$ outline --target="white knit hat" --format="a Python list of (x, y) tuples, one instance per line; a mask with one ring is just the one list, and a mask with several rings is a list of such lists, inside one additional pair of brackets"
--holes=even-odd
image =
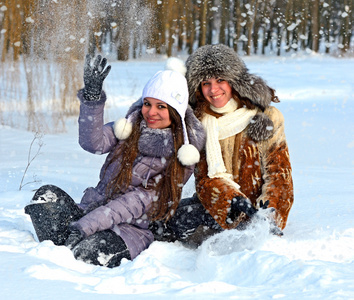
[[(148, 81), (143, 90), (141, 101), (148, 97), (158, 99), (166, 103), (175, 109), (181, 117), (184, 139), (184, 144), (178, 151), (177, 156), (180, 162), (184, 165), (192, 165), (198, 162), (200, 158), (199, 151), (192, 145), (189, 142), (185, 121), (185, 116), (188, 105), (188, 100), (189, 96), (187, 83), (185, 77), (179, 72), (171, 70), (165, 70), (163, 71), (159, 71)], [(133, 118), (132, 114), (126, 119), (120, 119), (114, 126), (115, 135), (120, 139), (126, 139), (130, 134), (132, 129), (131, 120)]]
[(142, 101), (148, 97), (158, 99), (166, 103), (172, 107), (178, 112), (181, 117), (183, 124), (185, 115), (188, 105), (188, 96), (189, 98), (187, 83), (185, 77), (178, 72), (170, 70), (163, 71), (158, 71), (148, 82), (145, 86), (143, 90), (142, 97)]

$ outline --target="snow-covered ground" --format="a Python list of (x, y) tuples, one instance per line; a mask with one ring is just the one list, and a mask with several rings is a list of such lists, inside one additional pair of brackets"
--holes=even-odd
[[(257, 222), (251, 229), (244, 232), (231, 231), (225, 232), (206, 242), (197, 250), (186, 249), (178, 243), (155, 242), (133, 261), (124, 261), (120, 267), (112, 269), (90, 265), (75, 260), (70, 251), (63, 246), (58, 247), (49, 241), (38, 243), (30, 218), (24, 212), (24, 208), (34, 194), (33, 190), (46, 183), (55, 184), (67, 191), (78, 203), (85, 188), (96, 184), (104, 157), (90, 154), (81, 149), (77, 142), (77, 129), (76, 118), (68, 121), (68, 132), (54, 135), (46, 134), (41, 139), (44, 145), (26, 173), (24, 183), (33, 181), (33, 176), (42, 182), (26, 185), (20, 192), (18, 189), (26, 166), (29, 147), (34, 135), (28, 132), (0, 125), (0, 265), (1, 299), (217, 299), (354, 299), (354, 212), (353, 208), (354, 180), (354, 59), (339, 59), (328, 57), (307, 55), (289, 58), (244, 58), (250, 71), (264, 77), (270, 85), (276, 89), (281, 102), (275, 105), (283, 112), (293, 169), (295, 200), (283, 237), (269, 236), (265, 225)], [(146, 81), (158, 70), (163, 68), (165, 60), (114, 62), (105, 84), (109, 99), (107, 106), (107, 121), (123, 116), (131, 102), (137, 99)], [(193, 193), (193, 183), (190, 179), (184, 190), (185, 197)], [(33, 153), (39, 148), (34, 142)]]

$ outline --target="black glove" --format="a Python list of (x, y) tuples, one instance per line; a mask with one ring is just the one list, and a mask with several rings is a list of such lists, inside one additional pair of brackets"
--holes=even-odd
[(257, 209), (253, 207), (253, 206), (251, 202), (248, 198), (244, 198), (244, 197), (239, 196), (234, 198), (233, 198), (231, 202), (230, 213), (229, 211), (228, 218), (229, 218), (233, 221), (237, 218), (240, 213), (240, 212), (244, 212), (246, 215), (250, 217), (254, 215), (257, 211)]
[(91, 64), (91, 59), (90, 55), (86, 55), (84, 70), (84, 81), (85, 87), (83, 92), (85, 100), (90, 101), (99, 101), (101, 93), (104, 79), (106, 78), (111, 69), (111, 67), (109, 64), (106, 68), (107, 58), (102, 58), (99, 54), (96, 58), (92, 67)]
[[(263, 200), (260, 200), (260, 209), (267, 209), (269, 204), (269, 200), (267, 200), (267, 201), (263, 203)], [(272, 211), (276, 210), (274, 208), (273, 207)]]
[(69, 248), (71, 250), (80, 242), (84, 239), (84, 237), (82, 233), (78, 230), (74, 229), (75, 230), (72, 230), (65, 243), (65, 246)]

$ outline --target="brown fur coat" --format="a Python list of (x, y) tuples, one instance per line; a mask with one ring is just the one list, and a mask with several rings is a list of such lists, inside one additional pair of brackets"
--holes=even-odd
[(249, 125), (240, 133), (220, 141), (223, 159), (227, 172), (233, 174), (234, 181), (240, 185), (239, 190), (220, 178), (209, 178), (205, 152), (201, 154), (201, 159), (195, 170), (196, 186), (197, 195), (201, 202), (222, 228), (227, 229), (235, 228), (238, 224), (246, 219), (245, 213), (240, 213), (235, 220), (230, 220), (228, 216), (232, 198), (239, 196), (246, 197), (250, 199), (254, 206), (259, 207), (260, 201), (269, 201), (269, 206), (275, 208), (275, 221), (281, 229), (285, 227), (290, 209), (294, 200), (293, 193), (293, 187), (289, 154), (284, 132), (284, 120), (282, 114), (275, 108), (271, 106), (271, 102), (279, 102), (274, 90), (260, 77), (249, 72), (244, 62), (233, 49), (225, 45), (219, 44), (215, 45), (206, 45), (199, 48), (186, 60), (187, 71), (186, 75), (189, 91), (189, 101), (197, 116), (201, 119), (205, 113), (220, 117), (210, 109), (209, 105), (202, 96), (200, 86), (202, 81), (211, 78), (220, 78), (227, 81), (232, 88), (234, 98), (241, 108), (245, 106), (250, 109), (257, 109), (257, 113), (252, 119)]
[[(201, 153), (201, 159), (195, 170), (196, 186), (197, 195), (201, 202), (222, 228), (227, 229), (235, 228), (241, 222), (247, 219), (245, 214), (241, 213), (235, 221), (231, 223), (227, 218), (232, 198), (237, 196), (241, 196), (249, 198), (255, 207), (258, 207), (261, 200), (265, 201), (269, 200), (269, 207), (275, 207), (275, 220), (277, 225), (282, 229), (286, 226), (288, 215), (294, 199), (293, 192), (293, 186), (288, 148), (285, 137), (284, 130), (284, 120), (280, 111), (270, 105), (263, 113), (273, 122), (273, 133), (269, 138), (259, 141), (256, 137), (252, 136), (252, 132), (247, 128), (242, 132), (236, 135), (220, 141), (223, 157), (227, 171), (234, 175), (234, 181), (240, 185), (240, 190), (238, 190), (228, 184), (222, 178), (210, 178), (207, 176), (208, 170), (205, 151)], [(217, 117), (221, 116), (209, 110), (207, 112)]]

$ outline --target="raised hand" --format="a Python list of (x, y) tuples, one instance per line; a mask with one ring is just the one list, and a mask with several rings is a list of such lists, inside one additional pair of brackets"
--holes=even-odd
[(93, 65), (91, 67), (91, 59), (90, 55), (86, 55), (85, 63), (84, 68), (84, 85), (85, 83), (84, 92), (84, 96), (85, 100), (90, 101), (97, 101), (100, 99), (103, 83), (103, 82), (112, 68), (109, 64), (106, 68), (107, 59), (99, 55), (95, 58)]

